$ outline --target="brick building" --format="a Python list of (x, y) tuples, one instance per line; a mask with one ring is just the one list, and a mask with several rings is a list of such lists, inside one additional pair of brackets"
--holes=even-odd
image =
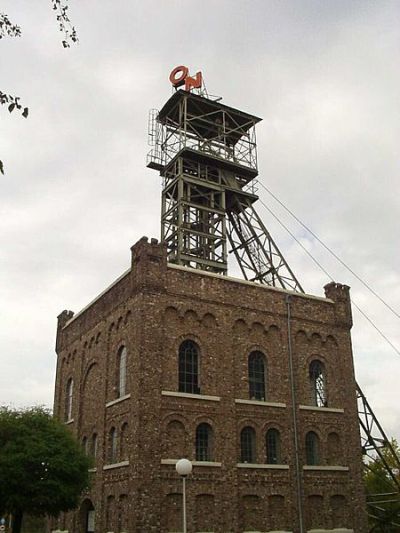
[(361, 472), (361, 454), (350, 331), (352, 320), (348, 286), (332, 283), (325, 287), (325, 299), (168, 263), (166, 246), (144, 237), (132, 247), (132, 267), (77, 315), (65, 310), (58, 316), (55, 414), (66, 422), (94, 460), (91, 489), (84, 497), (79, 511), (62, 515), (51, 527), (77, 533), (90, 532), (139, 533), (181, 531), (182, 483), (175, 471), (175, 461), (185, 456), (194, 462), (193, 472), (187, 481), (188, 531), (192, 532), (299, 531), (367, 532)]

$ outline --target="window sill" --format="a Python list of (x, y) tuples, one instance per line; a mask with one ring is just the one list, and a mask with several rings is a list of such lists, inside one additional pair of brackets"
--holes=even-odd
[(300, 405), (299, 404), (299, 409), (302, 410), (307, 410), (321, 412), (343, 413), (344, 413), (344, 409), (338, 408), (320, 407), (316, 406)]
[(261, 464), (253, 463), (238, 463), (236, 464), (237, 468), (241, 468), (262, 469), (266, 469), (285, 470), (289, 470), (289, 465), (281, 464), (269, 464), (259, 463)]
[(65, 425), (68, 425), (73, 423), (74, 421), (74, 419), (72, 418), (70, 419), (66, 421), (65, 420)]
[(103, 466), (103, 470), (108, 470), (117, 468), (122, 467), (129, 466), (129, 461), (127, 460), (116, 463), (114, 463)]
[(88, 472), (93, 473), (97, 472), (97, 468), (95, 466), (94, 468), (90, 468), (89, 467)]
[(315, 529), (307, 530), (307, 533), (354, 533), (354, 530), (352, 529), (348, 529), (344, 527), (345, 528), (325, 529), (319, 529), (321, 528)]
[(126, 395), (120, 397), (114, 400), (107, 402), (105, 406), (107, 408), (111, 406), (121, 402), (125, 400), (130, 398), (131, 395), (130, 394), (126, 394)]
[(285, 403), (275, 402), (270, 402), (258, 400), (242, 399), (235, 399), (235, 403), (240, 404), (258, 405), (262, 406), (271, 407), (286, 408), (286, 404)]
[[(191, 461), (191, 462), (193, 466), (212, 467), (221, 467), (222, 463), (221, 462), (207, 461)], [(178, 459), (161, 459), (161, 464), (166, 465), (174, 465), (177, 463)]]
[(202, 400), (219, 402), (221, 398), (218, 396), (214, 396), (199, 394), (186, 393), (182, 392), (168, 391), (161, 391), (161, 394), (164, 396), (178, 397), (195, 399)]
[(315, 471), (349, 471), (349, 467), (341, 466), (335, 466), (325, 465), (327, 466), (321, 465), (304, 465), (302, 470)]

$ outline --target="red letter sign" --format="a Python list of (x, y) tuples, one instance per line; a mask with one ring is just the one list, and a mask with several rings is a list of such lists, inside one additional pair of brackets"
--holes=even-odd
[(185, 85), (185, 90), (189, 91), (193, 88), (201, 88), (202, 84), (202, 73), (198, 71), (195, 77), (189, 76), (189, 69), (185, 66), (181, 65), (173, 69), (170, 74), (169, 79), (172, 84), (175, 88)]
[(169, 79), (173, 86), (176, 88), (185, 84), (185, 80), (187, 77), (189, 72), (187, 67), (185, 66), (179, 66), (175, 68), (174, 68), (170, 74)]

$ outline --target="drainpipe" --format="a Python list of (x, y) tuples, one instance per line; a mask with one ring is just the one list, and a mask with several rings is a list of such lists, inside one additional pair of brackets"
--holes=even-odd
[(301, 468), (300, 464), (299, 449), (297, 415), (296, 405), (295, 388), (293, 362), (292, 342), (291, 335), (291, 295), (286, 295), (287, 315), (287, 325), (288, 343), (289, 365), (289, 374), (291, 391), (293, 427), (295, 454), (296, 491), (297, 493), (297, 502), (299, 521), (299, 532), (304, 533), (303, 520), (302, 484)]

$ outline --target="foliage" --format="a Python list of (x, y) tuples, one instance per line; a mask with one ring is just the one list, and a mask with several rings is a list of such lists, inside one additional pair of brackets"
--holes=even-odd
[[(365, 468), (364, 481), (367, 497), (370, 530), (377, 533), (386, 532), (396, 532), (400, 531), (400, 474), (399, 467), (400, 449), (396, 440), (392, 439), (391, 446), (396, 455), (392, 454), (390, 447), (385, 447), (381, 449), (383, 460), (377, 455), (371, 461), (365, 462)], [(394, 480), (389, 473), (384, 463), (386, 462), (396, 479)]]
[(12, 23), (8, 18), (6, 14), (2, 13), (0, 13), (0, 39), (7, 35), (11, 37), (17, 37), (21, 36), (21, 31), (20, 27)]
[(67, 0), (62, 1), (60, 0), (52, 0), (53, 10), (57, 12), (56, 18), (59, 24), (59, 29), (61, 33), (64, 33), (64, 38), (62, 42), (64, 48), (70, 48), (70, 42), (76, 43), (78, 40), (76, 31), (69, 18), (67, 13), (68, 9)]
[(23, 513), (39, 516), (45, 514), (56, 516), (60, 513), (77, 507), (81, 493), (89, 486), (89, 473), (90, 461), (65, 425), (53, 418), (48, 411), (42, 408), (32, 408), (20, 411), (0, 408), (0, 470), (1, 474), (0, 493), (0, 514), (12, 513), (15, 524), (13, 533), (20, 532)]
[[(62, 44), (64, 48), (70, 48), (70, 42), (77, 43), (78, 39), (75, 27), (72, 24), (67, 12), (68, 10), (68, 0), (51, 0), (53, 10), (56, 11), (56, 16), (59, 26), (60, 32), (64, 34)], [(11, 22), (5, 13), (0, 13), (0, 39), (6, 36), (13, 37), (21, 37), (21, 28), (17, 25)], [(10, 113), (15, 109), (21, 110), (20, 97), (10, 95), (0, 91), (0, 105), (8, 105), (8, 109)], [(22, 113), (21, 113), (24, 118), (28, 118), (28, 107), (24, 107)], [(0, 173), (4, 174), (4, 164), (0, 159)]]

